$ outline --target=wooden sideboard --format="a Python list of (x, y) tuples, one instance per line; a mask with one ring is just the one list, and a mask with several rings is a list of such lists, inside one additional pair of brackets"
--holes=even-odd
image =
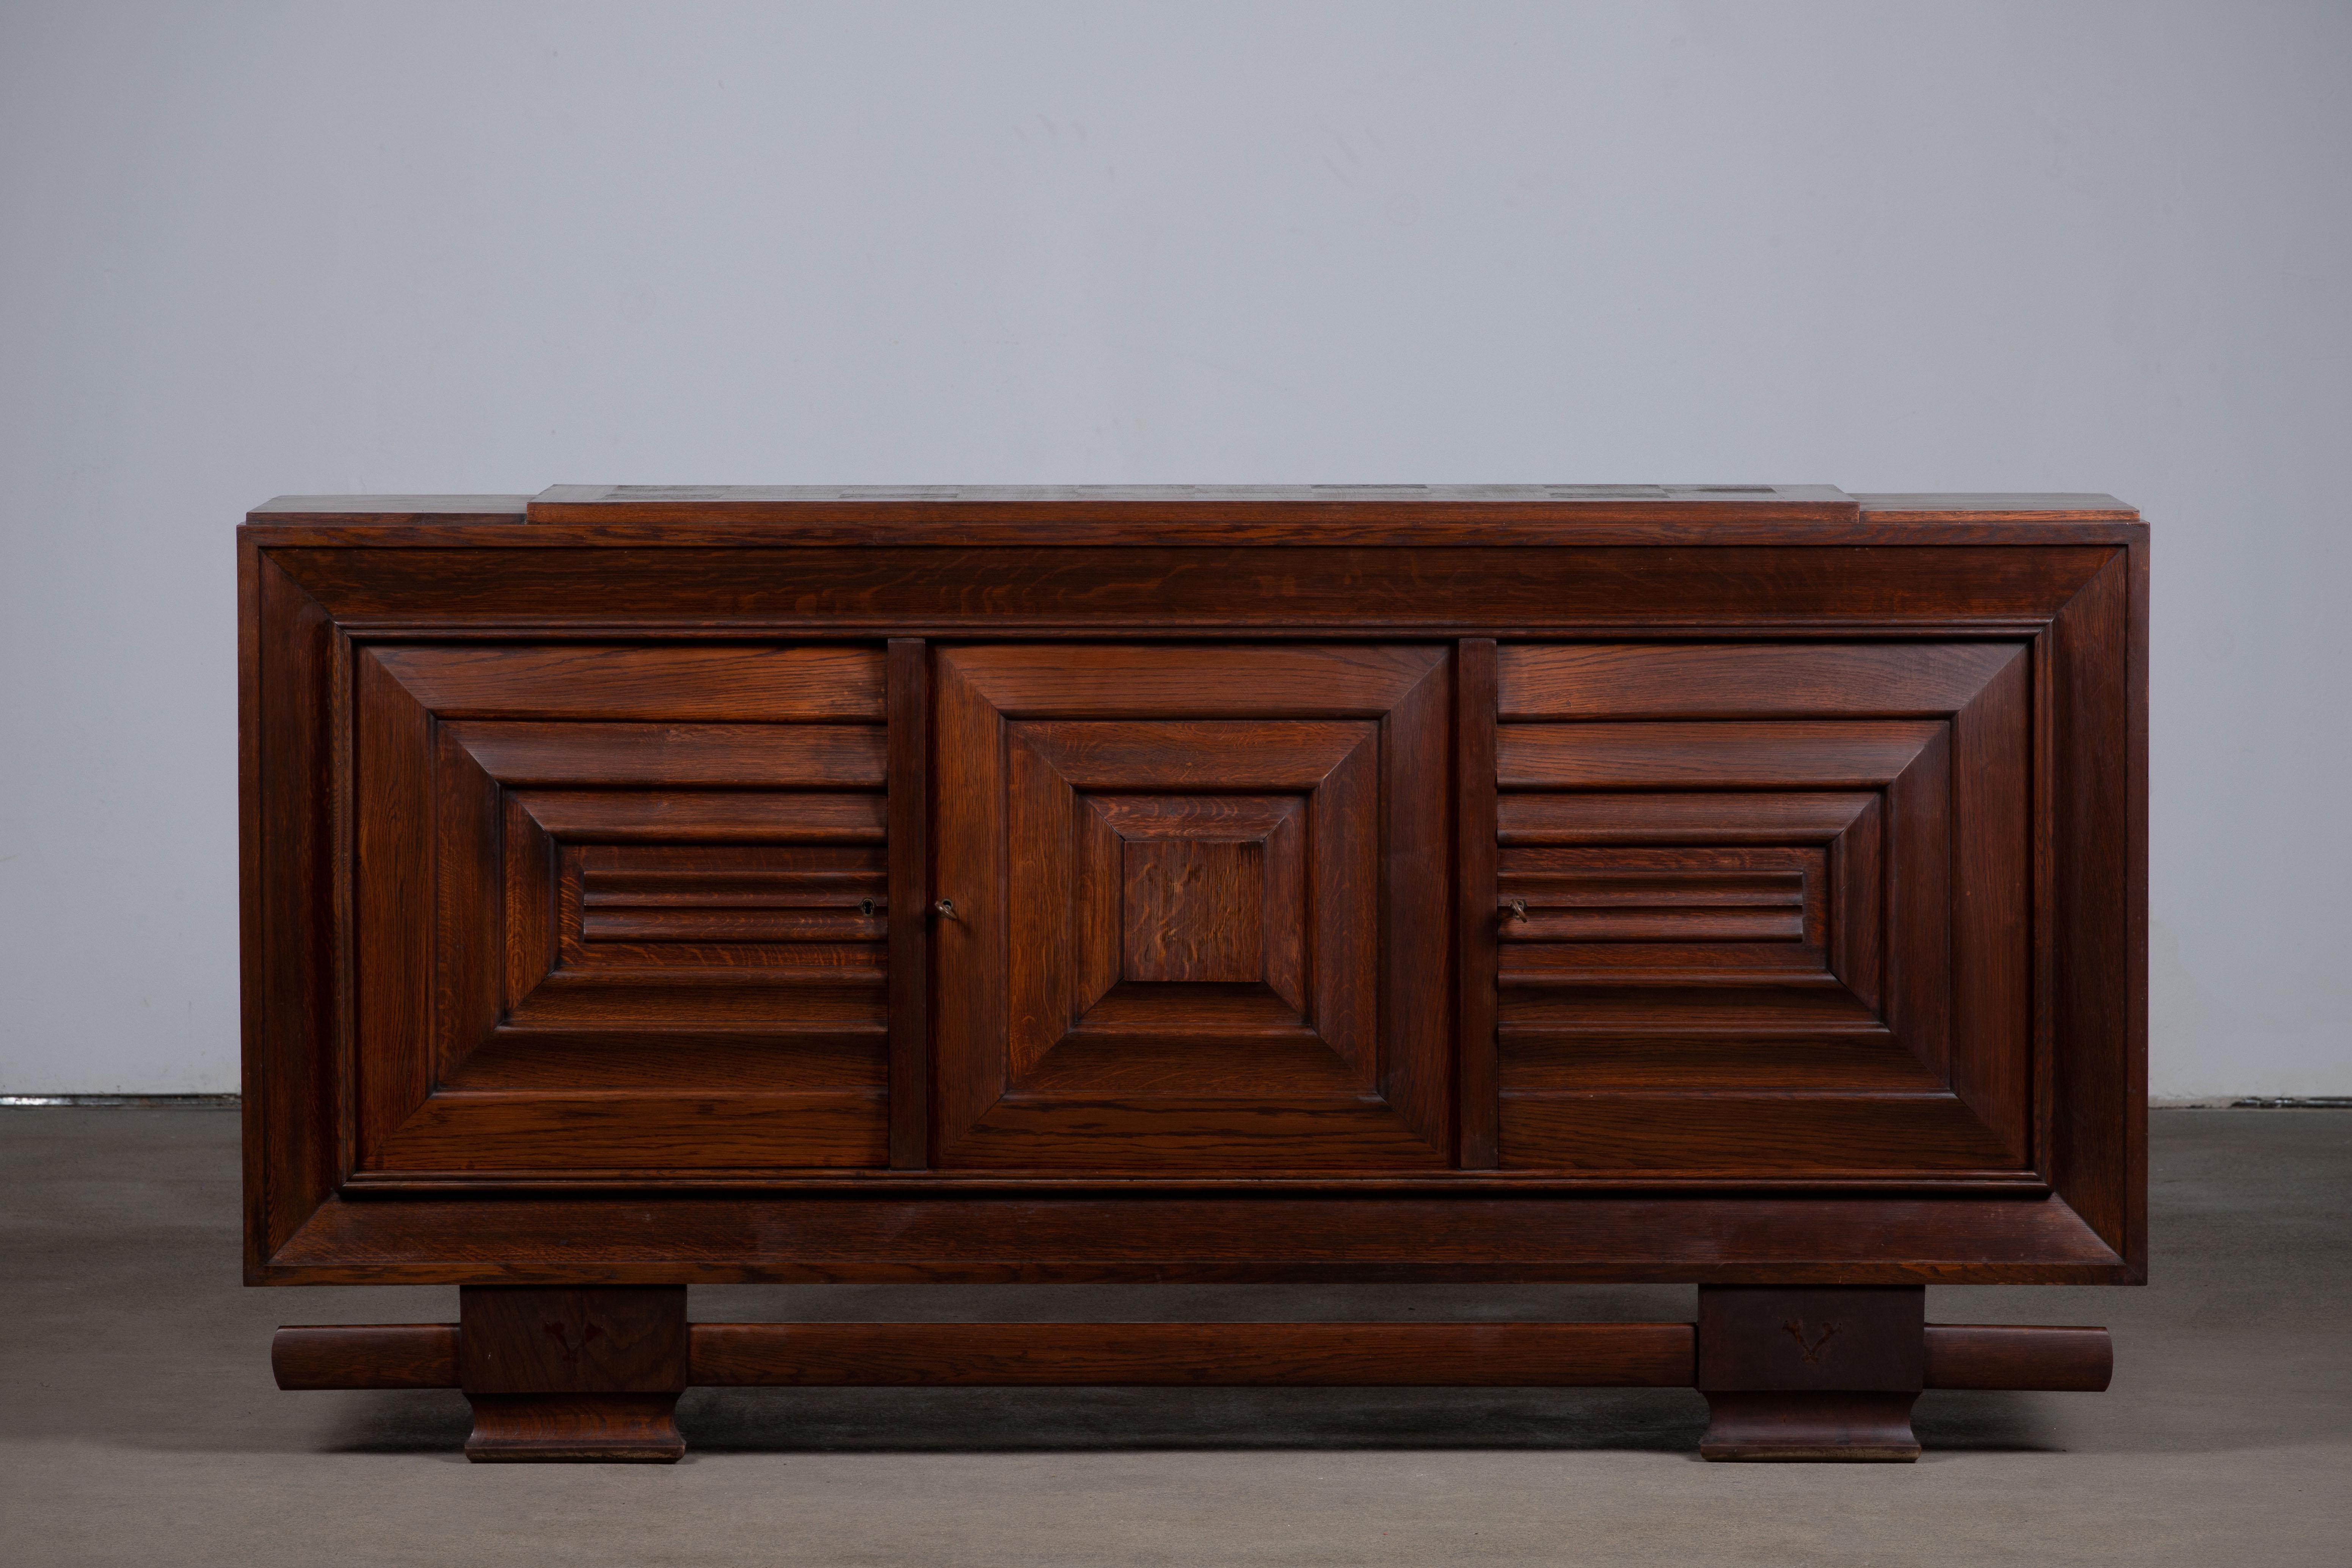
[[(1664, 1385), (1707, 1394), (1709, 1457), (1907, 1458), (1922, 1387), (2104, 1387), (2105, 1331), (1927, 1324), (1926, 1283), (2137, 1283), (2145, 1276), (2146, 527), (2106, 496), (1848, 495), (1830, 486), (1568, 486), (879, 490), (558, 486), (534, 497), (281, 497), (240, 530), (247, 1279), (254, 1284), (457, 1284), (458, 1322), (281, 1330), (282, 1386), (461, 1386), (475, 1404), (475, 1458), (675, 1458), (677, 1395), (695, 1383), (1218, 1383)], [(1670, 1281), (1700, 1287), (1696, 1322), (1640, 1323), (692, 1324), (685, 1297), (698, 1281)]]

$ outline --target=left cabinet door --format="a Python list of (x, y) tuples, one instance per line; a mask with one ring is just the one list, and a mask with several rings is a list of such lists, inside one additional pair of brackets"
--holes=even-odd
[(348, 799), (351, 856), (353, 1181), (603, 1179), (887, 1164), (884, 672), (879, 648), (376, 643), (353, 649)]

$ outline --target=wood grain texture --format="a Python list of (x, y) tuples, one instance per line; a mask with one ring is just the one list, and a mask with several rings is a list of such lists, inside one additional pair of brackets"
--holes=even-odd
[(1458, 1059), (1458, 1162), (1465, 1169), (1492, 1169), (1499, 1163), (1499, 1058), (1497, 1040), (1497, 919), (1494, 911), (1498, 833), (1496, 778), (1496, 645), (1491, 638), (1464, 639), (1456, 648), (1454, 765), (1457, 1004), (1455, 1019)]
[(2060, 758), (2053, 823), (2056, 921), (2064, 936), (2053, 988), (2055, 1133), (2050, 1178), (2116, 1249), (2145, 1263), (2145, 1237), (2133, 1218), (2144, 1202), (2144, 1183), (2131, 1176), (2144, 1140), (2145, 1074), (2145, 945), (2143, 877), (2145, 719), (2134, 684), (2145, 657), (2143, 622), (2134, 620), (2132, 562), (2120, 551), (2054, 622), (2052, 635), (2053, 716)]
[[(816, 722), (810, 672), (841, 674), (853, 695), (879, 655), (835, 649), (813, 662), (778, 656), (765, 685), (743, 676), (740, 663), (633, 649), (618, 666), (593, 649), (584, 665), (527, 647), (478, 659), (399, 647), (362, 649), (356, 662), (360, 818), (357, 885), (361, 1018), (357, 1148), (348, 1184), (523, 1171), (595, 1183), (613, 1168), (878, 1166), (885, 1124), (887, 873), (882, 796), (841, 788), (882, 785), (881, 727)], [(699, 725), (509, 718), (509, 713), (601, 713), (618, 702), (643, 704), (665, 670), (688, 690), (725, 674), (734, 702), (761, 723)], [(419, 691), (487, 717), (448, 718), (420, 701)], [(638, 684), (617, 694), (618, 669)]]
[(459, 1385), (470, 1394), (612, 1393), (672, 1393), (687, 1387), (690, 1370), (684, 1287), (559, 1288), (468, 1286), (460, 1291)]
[(373, 650), (373, 656), (417, 701), (443, 718), (480, 717), (698, 722), (883, 721), (883, 655), (871, 648), (740, 646), (655, 647), (566, 643), (533, 645), (390, 646)]
[[(1673, 1322), (1594, 1323), (689, 1323), (689, 1384), (719, 1386), (1041, 1385), (1696, 1386), (1696, 1326)], [(1923, 1336), (1925, 1387), (2097, 1392), (2110, 1385), (2113, 1342), (2104, 1328), (1926, 1324)], [(458, 1387), (458, 1323), (282, 1326), (272, 1338), (272, 1366), (281, 1390)]]
[(501, 783), (515, 786), (881, 789), (886, 779), (885, 733), (879, 726), (826, 725), (692, 725), (457, 721), (445, 727), (451, 738)]
[(1697, 1386), (1709, 1397), (1711, 1422), (1701, 1444), (1701, 1457), (1714, 1460), (1895, 1461), (1916, 1460), (1920, 1448), (1908, 1425), (1911, 1406), (1925, 1382), (1924, 1289), (1916, 1287), (1823, 1289), (1703, 1286), (1699, 1292), (1696, 1364)]
[(240, 831), (246, 1277), (253, 1280), (331, 1192), (346, 1162), (353, 1089), (345, 1033), (352, 1017), (337, 932), (349, 929), (338, 868), (338, 639), (327, 613), (259, 551), (240, 549)]
[(1927, 721), (1782, 720), (1774, 722), (1521, 724), (1503, 726), (1498, 737), (1498, 782), (1504, 789), (1669, 788), (1832, 789), (1876, 787), (1902, 773), (1945, 726)]
[(467, 1396), (476, 1421), (465, 1447), (466, 1458), (474, 1463), (674, 1463), (684, 1457), (685, 1444), (675, 1424), (676, 1394), (476, 1394)]
[(1706, 1392), (1785, 1392), (1821, 1390), (1916, 1393), (1925, 1382), (1925, 1295), (1920, 1286), (1842, 1288), (1701, 1286), (1696, 1325), (1696, 1386)]
[(683, 1287), (582, 1289), (467, 1287), (460, 1291), (459, 1382), (474, 1408), (477, 1422), (465, 1451), (474, 1462), (674, 1462), (684, 1451), (672, 1415), (678, 1393), (686, 1387), (691, 1365)]
[(612, 844), (642, 842), (667, 844), (882, 843), (887, 836), (886, 800), (880, 793), (697, 789), (687, 792), (511, 789), (509, 794), (551, 838)]
[(1506, 845), (1686, 844), (1831, 841), (1873, 807), (1874, 796), (1862, 791), (1827, 792), (1776, 789), (1748, 794), (1648, 792), (1644, 793), (1507, 794), (1497, 802), (1499, 841)]
[(1514, 646), (1503, 651), (1498, 666), (1498, 710), (1504, 720), (1617, 718), (1947, 716), (1960, 709), (2020, 652), (2017, 643), (1922, 643), (1727, 646), (1721, 644), (1582, 644)]
[(1700, 1457), (1710, 1461), (1843, 1462), (1915, 1463), (1922, 1449), (1910, 1423), (1916, 1393), (1847, 1392), (1716, 1392), (1707, 1393), (1711, 1421), (1700, 1442)]
[(398, 1201), (328, 1199), (267, 1267), (271, 1283), (906, 1282), (1619, 1281), (1851, 1284), (1881, 1282), (2116, 1283), (2127, 1267), (2062, 1200), (2031, 1196), (1869, 1191), (1826, 1197), (1772, 1193), (1574, 1193), (1564, 1201), (1554, 1186), (1510, 1197), (1372, 1187), (1377, 1202), (1349, 1202), (1325, 1183), (1309, 1192), (1244, 1189), (1225, 1194), (1004, 1192), (934, 1175), (917, 1177), (937, 1190), (908, 1196), (882, 1190), (903, 1177), (881, 1173), (851, 1178), (852, 1190), (704, 1195), (647, 1192), (618, 1197), (411, 1193)]
[[(941, 809), (940, 893), (971, 914), (955, 926), (1003, 924), (1004, 939), (943, 944), (939, 980), (943, 1010), (960, 1017), (938, 1036), (943, 1078), (961, 1086), (961, 1113), (942, 1128), (937, 1163), (968, 1170), (1345, 1170), (1443, 1165), (1451, 1145), (1444, 851), (1447, 686), (1442, 650), (1255, 649), (1267, 678), (1250, 682), (1230, 650), (1121, 649), (1060, 665), (1024, 647), (943, 651), (940, 768), (973, 781)], [(1387, 701), (1381, 719), (1299, 716), (1319, 667), (1330, 670), (1343, 711)], [(1221, 701), (1240, 717), (1157, 716), (1160, 703), (1185, 716)], [(1390, 927), (1383, 970), (1382, 899), (1411, 920)], [(1124, 719), (1054, 716), (1055, 702), (1080, 713), (1126, 712)], [(1179, 677), (1200, 661), (1200, 690)]]
[(276, 1330), (271, 1345), (271, 1365), (277, 1386), (282, 1390), (457, 1387), (459, 1380), (459, 1324), (288, 1325)]
[(1933, 1388), (2102, 1392), (2111, 1385), (2114, 1360), (2112, 1338), (2105, 1327), (1928, 1324), (1924, 1333), (1924, 1385)]
[(639, 630), (650, 625), (740, 641), (747, 632), (939, 636), (1063, 631), (1148, 637), (1185, 632), (1298, 636), (1528, 635), (1580, 628), (1620, 628), (1686, 639), (1703, 627), (1761, 630), (1922, 624), (2023, 628), (2054, 614), (2115, 552), (2094, 545), (2033, 549), (1877, 545), (1834, 550), (1748, 546), (1698, 549), (1261, 547), (871, 549), (818, 548), (688, 548), (665, 533), (656, 546), (384, 548), (272, 548), (269, 558), (339, 622), (356, 628), (428, 630), (436, 638), (465, 631)]
[(888, 1161), (895, 1170), (927, 1167), (930, 1107), (929, 984), (929, 842), (930, 653), (919, 639), (893, 639), (887, 652), (888, 870)]

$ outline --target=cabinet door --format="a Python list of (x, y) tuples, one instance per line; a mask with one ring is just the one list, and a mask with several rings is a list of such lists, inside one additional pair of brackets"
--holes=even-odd
[(1449, 698), (1446, 652), (1423, 646), (1002, 647), (941, 650), (936, 666), (937, 894), (954, 907), (935, 927), (936, 1162), (943, 1166), (1186, 1175), (1431, 1167), (1451, 1157), (1445, 806)]
[(886, 1130), (883, 933), (886, 901), (882, 654), (871, 649), (385, 644), (354, 650), (352, 778), (355, 1038), (354, 1183), (583, 1178), (884, 1164)]
[(1498, 907), (1502, 1165), (1631, 1178), (2029, 1179), (2033, 1069), (2031, 648), (2020, 641), (1948, 643), (1507, 646), (1498, 654)]

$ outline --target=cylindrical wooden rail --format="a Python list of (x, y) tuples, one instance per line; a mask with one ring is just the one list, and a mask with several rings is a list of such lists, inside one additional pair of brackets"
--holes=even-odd
[[(1381, 1322), (1173, 1323), (704, 1323), (690, 1325), (691, 1383), (702, 1385), (1011, 1385), (1693, 1386), (1696, 1337), (1691, 1323)], [(1925, 1385), (1927, 1388), (2103, 1391), (2112, 1376), (2112, 1343), (2105, 1328), (1927, 1324)], [(287, 1326), (273, 1340), (272, 1366), (282, 1389), (457, 1387), (458, 1324)]]
[(2108, 1388), (2113, 1368), (2112, 1339), (2104, 1327), (1928, 1324), (1926, 1329), (1926, 1386), (1929, 1388), (2099, 1392)]
[(456, 1323), (288, 1326), (277, 1330), (271, 1347), (272, 1368), (279, 1389), (290, 1390), (359, 1388), (439, 1388), (458, 1386), (459, 1325)]
[(1452, 1386), (1455, 1385), (1690, 1386), (1694, 1376), (1694, 1331), (1689, 1323), (1394, 1323), (1236, 1322), (1233, 1323), (1092, 1323), (694, 1324), (691, 1375), (697, 1385), (1202, 1385)]

